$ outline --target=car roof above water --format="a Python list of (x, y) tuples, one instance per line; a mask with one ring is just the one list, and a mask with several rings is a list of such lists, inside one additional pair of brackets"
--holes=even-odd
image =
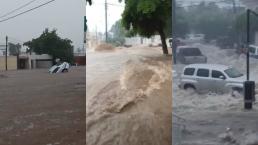
[(185, 65), (184, 69), (189, 68), (196, 68), (211, 69), (219, 70), (223, 71), (229, 68), (232, 68), (229, 66), (218, 64), (191, 64), (186, 66)]

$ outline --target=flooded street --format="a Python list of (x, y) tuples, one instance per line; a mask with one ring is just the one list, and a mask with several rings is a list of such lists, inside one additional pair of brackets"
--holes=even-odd
[(68, 144), (85, 145), (85, 100), (85, 66), (80, 67), (72, 67), (68, 73), (58, 74), (49, 74), (47, 69), (20, 70), (18, 71), (0, 71), (0, 93), (1, 91), (0, 100), (0, 107), (1, 111), (0, 122), (0, 145), (27, 145)]
[(110, 52), (91, 52), (87, 53), (87, 72), (86, 79), (87, 77), (86, 118), (87, 145), (110, 145), (117, 144), (121, 145), (125, 144), (144, 145), (170, 145), (171, 143), (171, 118), (171, 104), (172, 100), (171, 95), (172, 91), (171, 84), (171, 57), (163, 56), (160, 48), (154, 48), (143, 46), (126, 48)]

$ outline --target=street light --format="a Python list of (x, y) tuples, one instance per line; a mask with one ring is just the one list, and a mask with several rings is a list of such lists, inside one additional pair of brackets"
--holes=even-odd
[(246, 81), (244, 83), (244, 108), (247, 109), (252, 109), (252, 104), (255, 100), (255, 83), (256, 82), (248, 80), (250, 79), (250, 61), (249, 47), (250, 43), (250, 15), (253, 14), (253, 15), (258, 17), (258, 14), (255, 12), (249, 9), (247, 9), (247, 14), (246, 12), (247, 20), (246, 18), (247, 24), (246, 28), (247, 42), (247, 48), (246, 65)]

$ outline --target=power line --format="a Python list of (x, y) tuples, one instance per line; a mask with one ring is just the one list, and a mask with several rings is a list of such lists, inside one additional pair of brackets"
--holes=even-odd
[(5, 15), (0, 16), (0, 18), (3, 18), (21, 9), (27, 6), (36, 1), (38, 0), (33, 0), (31, 1), (30, 1), (27, 3), (11, 11), (4, 14)]
[(48, 4), (55, 1), (56, 0), (52, 0), (50, 1), (49, 1), (40, 5), (25, 11), (13, 16), (7, 18), (2, 20), (0, 20), (0, 24), (2, 22), (4, 22), (8, 20), (12, 19), (19, 16), (29, 12), (39, 8)]

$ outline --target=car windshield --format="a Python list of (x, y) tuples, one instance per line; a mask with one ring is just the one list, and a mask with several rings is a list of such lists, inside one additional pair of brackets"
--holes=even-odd
[(243, 76), (243, 74), (239, 72), (239, 71), (234, 68), (230, 68), (228, 69), (227, 69), (224, 71), (229, 77), (234, 78), (235, 78)]
[(184, 56), (200, 56), (201, 55), (201, 51), (197, 48), (184, 48), (186, 49), (182, 49), (181, 51)]

